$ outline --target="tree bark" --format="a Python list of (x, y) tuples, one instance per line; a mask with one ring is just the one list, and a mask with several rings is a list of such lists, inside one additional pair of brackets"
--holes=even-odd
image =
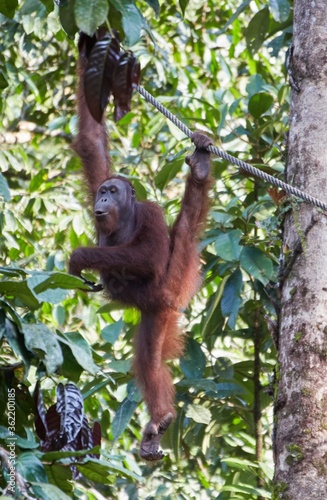
[[(327, 219), (326, 214), (307, 204), (295, 202), (285, 218), (283, 247), (285, 260), (281, 282), (281, 309), (279, 335), (279, 358), (276, 373), (275, 430), (274, 446), (276, 467), (273, 499), (327, 499)], [(291, 91), (291, 103), (287, 171), (287, 182), (326, 202), (327, 196), (327, 0), (294, 0), (294, 47), (291, 65), (295, 85)]]

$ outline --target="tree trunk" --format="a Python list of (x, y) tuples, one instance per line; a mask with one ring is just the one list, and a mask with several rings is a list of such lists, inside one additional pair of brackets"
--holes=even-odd
[[(274, 492), (273, 499), (327, 499), (327, 223), (326, 214), (306, 204), (295, 202), (285, 218), (283, 247), (285, 260), (281, 282), (281, 307), (279, 341), (279, 361), (276, 380), (277, 388), (275, 418), (275, 437), (274, 444), (276, 464)], [(292, 89), (288, 152), (287, 181), (301, 189), (326, 202), (327, 196), (327, 0), (295, 0), (293, 51), (291, 63), (292, 73), (299, 90)]]

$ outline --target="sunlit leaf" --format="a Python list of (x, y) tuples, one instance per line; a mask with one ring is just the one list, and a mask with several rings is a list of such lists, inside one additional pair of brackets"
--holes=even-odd
[[(85, 457), (89, 454), (91, 450), (76, 450), (72, 451), (52, 451), (43, 453), (42, 458), (44, 461), (51, 462), (58, 460), (62, 460), (64, 458)], [(96, 448), (92, 448), (92, 452), (97, 452), (99, 451), (99, 447), (94, 447)]]
[(262, 76), (260, 74), (256, 74), (252, 76), (251, 76), (246, 87), (246, 90), (250, 98), (253, 95), (258, 93), (264, 90), (264, 85), (265, 87), (266, 83)]
[(98, 373), (99, 369), (93, 360), (92, 353), (88, 343), (86, 341), (78, 332), (71, 332), (66, 334), (63, 334), (64, 338), (60, 338), (59, 340), (67, 345), (70, 349), (78, 364), (90, 373), (93, 374)]
[(113, 474), (116, 479), (118, 473), (121, 475), (126, 476), (138, 481), (143, 481), (142, 477), (139, 476), (133, 472), (111, 461), (99, 460), (91, 459), (84, 463), (76, 465), (77, 469), (87, 478), (93, 481), (103, 484), (111, 483), (110, 475)]
[(281, 23), (286, 21), (288, 19), (291, 10), (289, 1), (287, 0), (269, 0), (269, 7), (271, 12), (273, 16), (276, 21)]
[(242, 252), (242, 247), (239, 243), (242, 237), (242, 232), (239, 230), (231, 230), (233, 231), (222, 232), (218, 233), (215, 243), (215, 248), (218, 256), (219, 256), (225, 260), (230, 261), (238, 260), (240, 256), (241, 250)]
[(26, 280), (20, 281), (8, 281), (10, 280), (0, 282), (0, 293), (9, 299), (14, 301), (17, 305), (22, 306), (26, 306), (32, 310), (38, 308), (39, 302), (36, 296), (33, 292), (29, 287)]
[(25, 339), (25, 343), (27, 348), (36, 355), (36, 357), (43, 361), (49, 375), (50, 374), (54, 373), (59, 369), (63, 362), (63, 358), (60, 346), (56, 337), (46, 325), (40, 323), (38, 324), (23, 324), (23, 331)]
[(39, 285), (44, 285), (44, 281), (50, 281), (46, 274), (43, 275), (36, 275), (32, 276), (27, 279), (27, 283), (29, 287), (33, 292), (37, 294), (37, 296), (40, 301), (44, 301), (49, 302), (55, 304), (61, 302), (67, 295), (69, 291), (59, 288), (55, 288), (51, 286), (43, 290), (38, 293), (35, 292)]
[(257, 468), (258, 464), (245, 459), (240, 459), (232, 457), (228, 457), (230, 458), (223, 458), (221, 461), (227, 464), (228, 466), (233, 467), (240, 469), (248, 468), (252, 467)]
[(11, 198), (11, 196), (8, 184), (6, 180), (2, 174), (0, 172), (0, 196), (2, 196), (5, 201), (9, 202)]
[[(76, 100), (77, 28), (75, 14), (76, 0), (56, 0), (54, 12), (52, 0), (21, 0), (12, 20), (0, 14), (2, 24), (0, 78), (1, 101), (0, 170), (5, 178), (12, 198), (0, 196), (1, 273), (0, 304), (1, 369), (0, 406), (6, 407), (8, 385), (15, 388), (17, 455), (27, 449), (44, 462), (45, 478), (25, 479), (26, 495), (40, 499), (60, 498), (60, 491), (70, 498), (102, 495), (109, 498), (147, 494), (158, 497), (219, 495), (234, 498), (269, 498), (269, 494), (253, 493), (259, 480), (268, 485), (271, 478), (271, 433), (262, 432), (262, 459), (256, 460), (253, 408), (260, 403), (262, 429), (271, 429), (271, 395), (261, 390), (259, 400), (253, 389), (253, 351), (259, 350), (261, 382), (268, 386), (275, 362), (275, 350), (267, 331), (266, 318), (276, 315), (272, 303), (278, 303), (273, 273), (267, 288), (257, 276), (269, 276), (269, 269), (257, 259), (244, 257), (242, 246), (259, 249), (275, 268), (280, 252), (280, 228), (269, 188), (226, 161), (212, 155), (212, 182), (207, 223), (198, 243), (201, 272), (192, 301), (180, 315), (179, 330), (187, 339), (184, 360), (167, 360), (176, 388), (176, 419), (165, 434), (161, 445), (169, 455), (155, 469), (139, 461), (137, 454), (142, 431), (150, 417), (138, 391), (131, 395), (133, 344), (141, 314), (136, 309), (124, 307), (103, 294), (88, 293), (82, 280), (65, 273), (72, 250), (97, 244), (92, 215), (85, 214), (92, 204), (86, 195), (80, 162), (69, 147), (77, 133)], [(292, 11), (287, 18), (286, 0), (233, 0), (218, 6), (213, 0), (198, 3), (185, 0), (166, 4), (153, 0), (141, 3), (128, 0), (108, 0), (109, 13), (102, 16), (105, 31), (118, 30), (122, 43), (121, 53), (134, 40), (133, 51), (142, 63), (142, 84), (192, 130), (202, 129), (213, 134), (215, 145), (269, 173), (282, 175), (286, 152), (283, 138), (289, 107), (289, 83), (285, 79), (284, 54), (292, 36)], [(170, 227), (177, 217), (189, 170), (183, 162), (190, 142), (153, 107), (135, 92), (131, 102), (132, 111), (113, 124), (111, 109), (106, 115), (113, 170), (135, 181), (138, 199), (159, 203)], [(30, 395), (37, 379), (41, 377), (46, 411), (56, 402), (55, 391), (59, 383), (73, 382), (83, 395), (85, 417), (101, 421), (105, 441), (101, 459), (88, 461), (82, 453), (55, 452), (42, 455), (33, 424), (34, 411)], [(43, 350), (27, 351), (21, 326), (39, 322), (49, 327), (65, 360), (58, 371), (47, 377)], [(0, 414), (0, 439), (7, 441), (7, 413)], [(85, 21), (88, 30), (98, 13), (92, 0), (86, 6), (96, 14)], [(118, 92), (127, 78), (125, 65), (117, 81)], [(184, 289), (188, 289), (188, 273), (180, 277)], [(98, 281), (98, 275), (87, 270), (90, 281)], [(273, 193), (282, 211), (288, 207)], [(239, 491), (221, 491), (225, 487), (239, 488)], [(190, 416), (185, 417), (186, 410), (193, 403)], [(85, 54), (90, 55), (96, 36)], [(271, 105), (261, 94), (272, 96)], [(60, 489), (48, 491), (47, 484)], [(260, 344), (253, 331), (260, 332)], [(85, 476), (75, 480), (80, 471)], [(107, 451), (113, 445), (113, 456)], [(54, 445), (64, 444), (59, 438)]]
[(265, 285), (269, 282), (273, 275), (273, 265), (272, 260), (263, 253), (260, 249), (253, 247), (244, 247), (241, 254), (240, 259), (241, 265), (243, 269), (260, 281)]
[(217, 397), (222, 398), (222, 399), (228, 397), (232, 396), (241, 395), (245, 393), (246, 392), (244, 388), (237, 384), (230, 382), (222, 382), (217, 384), (216, 389), (217, 393)]
[(103, 328), (101, 334), (104, 341), (114, 344), (118, 338), (122, 330), (123, 324), (123, 322), (124, 321), (120, 320), (116, 322)]
[(181, 370), (187, 378), (198, 378), (202, 376), (205, 368), (206, 363), (206, 359), (201, 347), (197, 342), (190, 338), (189, 337), (187, 344), (186, 349), (183, 356), (180, 361)]
[(20, 454), (17, 458), (17, 469), (19, 473), (23, 475), (28, 481), (33, 482), (37, 481), (38, 482), (47, 482), (47, 479), (42, 462), (37, 458), (35, 454), (29, 451), (30, 452), (24, 452)]
[[(33, 481), (32, 483), (34, 491), (36, 486), (40, 489), (35, 491), (40, 495), (45, 495), (39, 500), (46, 500), (50, 498), (54, 498), (57, 500), (67, 500), (71, 499), (71, 496), (66, 495), (63, 491), (56, 486), (52, 484), (44, 483), (40, 482), (36, 484)], [(68, 491), (72, 491), (70, 487)], [(66, 483), (67, 481), (69, 485), (69, 483), (66, 478)], [(58, 472), (58, 467), (56, 469)]]
[(194, 421), (198, 423), (209, 424), (211, 420), (211, 412), (206, 408), (200, 405), (192, 404), (193, 405), (188, 405), (186, 413), (186, 417), (193, 419)]
[(186, 387), (194, 389), (200, 391), (211, 392), (215, 392), (216, 390), (216, 383), (212, 380), (204, 379), (200, 378), (194, 379), (190, 379), (186, 378), (178, 382), (178, 386), (181, 387)]
[(122, 15), (122, 25), (124, 30), (126, 43), (129, 47), (133, 45), (138, 41), (140, 37), (142, 28), (146, 28), (146, 22), (138, 8), (132, 3), (128, 0), (111, 0), (111, 4), (113, 4), (119, 13), (120, 12)]
[(105, 23), (108, 13), (109, 7), (108, 0), (75, 0), (74, 10), (76, 23), (80, 31), (92, 36), (96, 30), (97, 27)]

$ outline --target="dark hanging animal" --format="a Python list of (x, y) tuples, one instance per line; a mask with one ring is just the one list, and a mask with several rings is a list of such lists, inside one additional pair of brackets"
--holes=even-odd
[(77, 96), (79, 131), (73, 147), (82, 160), (85, 180), (92, 202), (98, 246), (77, 248), (72, 254), (69, 265), (70, 273), (78, 276), (86, 269), (98, 271), (105, 289), (111, 299), (127, 305), (137, 307), (141, 312), (141, 321), (135, 341), (134, 372), (150, 414), (151, 418), (144, 431), (139, 454), (147, 460), (159, 460), (163, 456), (159, 448), (161, 436), (175, 417), (174, 402), (174, 387), (166, 360), (180, 357), (183, 351), (183, 337), (178, 328), (178, 318), (200, 285), (198, 245), (198, 238), (204, 226), (208, 207), (208, 191), (210, 187), (210, 154), (206, 149), (212, 142), (208, 137), (196, 131), (191, 138), (197, 149), (186, 160), (190, 168), (180, 213), (170, 230), (166, 225), (161, 208), (155, 203), (137, 201), (132, 184), (123, 177), (114, 174), (108, 150), (108, 137), (103, 117), (100, 122), (93, 118), (85, 101), (84, 82), (85, 69), (92, 54), (81, 38), (78, 69), (79, 81)]

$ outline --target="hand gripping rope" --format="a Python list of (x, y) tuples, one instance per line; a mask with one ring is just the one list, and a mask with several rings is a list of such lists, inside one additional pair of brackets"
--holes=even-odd
[[(215, 146), (211, 145), (206, 149), (219, 157), (225, 159), (230, 163), (239, 167), (248, 172), (253, 176), (258, 177), (271, 184), (274, 185), (283, 190), (288, 194), (302, 199), (306, 202), (324, 210), (327, 211), (327, 204), (296, 188), (264, 172), (241, 160), (229, 154)], [(139, 93), (141, 95), (160, 112), (182, 131), (185, 135), (191, 138), (192, 134), (191, 130), (174, 115), (164, 106), (140, 85), (135, 86), (135, 88)]]

